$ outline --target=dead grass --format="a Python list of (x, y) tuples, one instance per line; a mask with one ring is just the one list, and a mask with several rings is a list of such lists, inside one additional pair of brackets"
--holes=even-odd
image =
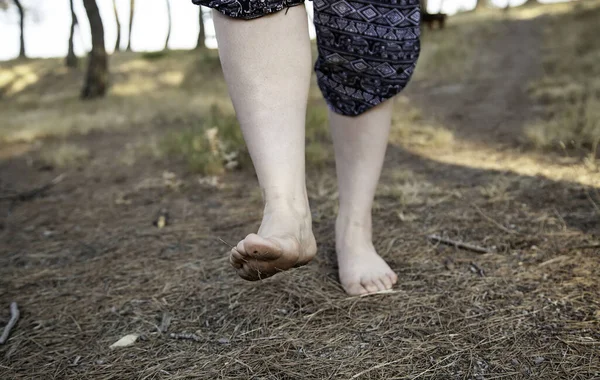
[[(191, 167), (220, 172), (224, 165), (222, 153), (241, 145), (230, 104), (224, 101), (222, 77), (211, 72), (213, 97), (207, 96), (201, 76), (186, 74), (176, 63), (187, 58), (169, 54), (153, 61), (162, 68), (156, 72), (138, 56), (114, 57), (122, 77), (115, 77), (115, 93), (100, 102), (67, 105), (82, 124), (87, 114), (95, 128), (106, 129), (103, 119), (129, 128), (121, 133), (98, 133), (74, 138), (78, 147), (94, 146), (94, 165), (86, 165), (40, 196), (22, 202), (0, 201), (0, 326), (8, 320), (8, 305), (16, 299), (23, 313), (7, 344), (0, 346), (0, 379), (407, 379), (594, 379), (600, 377), (600, 321), (598, 237), (600, 195), (597, 176), (581, 183), (563, 173), (574, 171), (572, 167), (529, 162), (530, 156), (511, 157), (490, 147), (459, 146), (462, 150), (454, 153), (453, 133), (402, 97), (397, 100), (392, 141), (374, 215), (374, 246), (401, 278), (392, 292), (364, 297), (346, 297), (337, 281), (334, 230), (338, 194), (332, 170), (313, 171), (307, 185), (320, 254), (311, 264), (254, 284), (239, 280), (228, 264), (227, 247), (259, 226), (261, 194), (250, 171), (201, 179), (189, 172)], [(12, 107), (31, 111), (32, 135), (54, 134), (52, 127), (68, 122), (62, 133), (77, 130), (67, 116), (55, 115), (52, 123), (41, 129), (42, 114), (63, 103), (22, 90), (0, 106), (18, 119), (12, 127), (27, 125)], [(307, 120), (308, 159), (313, 167), (329, 165), (331, 151), (324, 104), (312, 97)], [(27, 165), (24, 159), (1, 162), (0, 195), (18, 193), (49, 181), (56, 175)], [(496, 250), (482, 255), (427, 242), (427, 235), (433, 233)], [(108, 347), (127, 334), (141, 335), (132, 346), (112, 350)], [(195, 65), (205, 61), (208, 73), (216, 62), (210, 57), (192, 61), (190, 71), (200, 71)], [(169, 222), (161, 229), (151, 224), (166, 209)], [(147, 135), (146, 123), (165, 133), (152, 140)], [(129, 117), (127, 106), (141, 106), (139, 119)], [(196, 340), (174, 339), (170, 334), (194, 333)], [(165, 314), (172, 318), (168, 328), (160, 328)], [(148, 78), (161, 79), (162, 85), (143, 84)], [(122, 121), (110, 120), (110, 111), (121, 115)], [(3, 136), (14, 138), (14, 130), (3, 129)], [(313, 85), (310, 96), (320, 96)]]
[[(557, 147), (564, 149), (587, 149), (592, 157), (596, 156), (600, 139), (600, 68), (598, 64), (600, 57), (600, 43), (597, 37), (600, 32), (600, 25), (597, 21), (600, 16), (600, 1), (588, 1), (570, 4), (571, 11), (555, 16), (550, 16), (545, 31), (545, 40), (543, 65), (544, 71), (543, 77), (530, 85), (530, 92), (533, 98), (545, 107), (545, 117), (526, 127), (526, 136), (533, 145), (540, 148)], [(560, 29), (561, 33), (556, 32)]]
[(160, 142), (158, 136), (149, 136), (148, 138), (140, 141), (134, 141), (126, 143), (123, 150), (118, 155), (117, 160), (127, 166), (133, 166), (138, 160), (150, 158), (159, 159), (164, 158), (164, 153), (160, 146)]
[[(365, 379), (419, 378), (426, 379), (485, 379), (489, 378), (590, 379), (599, 376), (599, 319), (597, 254), (581, 246), (594, 244), (589, 235), (560, 222), (585, 215), (578, 187), (533, 177), (527, 182), (512, 173), (491, 187), (498, 175), (488, 171), (473, 173), (463, 167), (457, 186), (438, 181), (449, 168), (438, 165), (425, 169), (421, 160), (403, 160), (387, 172), (375, 212), (375, 246), (402, 278), (393, 292), (365, 297), (346, 297), (336, 280), (332, 229), (336, 199), (335, 177), (323, 172), (309, 180), (309, 191), (320, 248), (319, 257), (311, 264), (256, 284), (238, 280), (227, 264), (227, 248), (217, 237), (231, 243), (255, 228), (260, 216), (260, 197), (249, 175), (225, 176), (219, 189), (197, 183), (196, 176), (176, 177), (140, 160), (127, 170), (128, 179), (118, 181), (120, 163), (104, 168), (100, 181), (90, 182), (98, 174), (96, 167), (87, 167), (44, 196), (14, 208), (1, 244), (2, 306), (15, 299), (24, 313), (7, 344), (0, 348), (0, 377), (9, 379), (53, 377), (67, 379), (153, 378), (160, 379), (196, 378)], [(426, 234), (441, 231), (455, 239), (499, 249), (497, 254), (480, 255), (427, 243)], [(473, 202), (495, 222), (514, 227), (520, 234), (506, 234), (468, 205)], [(169, 224), (160, 230), (151, 224), (157, 210), (169, 208)], [(132, 346), (111, 350), (109, 346), (127, 334), (141, 335)], [(540, 194), (551, 194), (558, 210), (548, 210)], [(173, 339), (170, 334), (194, 333), (198, 340)], [(116, 202), (112, 195), (124, 190), (128, 202)], [(172, 318), (167, 330), (158, 329), (165, 314)], [(503, 201), (495, 197), (502, 192), (510, 194)], [(97, 154), (111, 157), (112, 149)], [(8, 314), (6, 309), (0, 316), (4, 322)]]
[(87, 161), (90, 157), (90, 153), (89, 149), (70, 143), (64, 143), (57, 146), (49, 146), (42, 148), (39, 154), (40, 163), (45, 166), (60, 168), (79, 166), (85, 165)]
[(433, 120), (425, 120), (422, 116), (421, 111), (411, 104), (409, 99), (405, 96), (401, 95), (395, 100), (395, 105), (390, 136), (390, 142), (399, 146), (410, 146), (414, 148), (426, 148), (451, 149), (454, 144), (454, 136), (453, 132)]
[(473, 57), (479, 53), (489, 37), (495, 33), (501, 32), (502, 26), (499, 21), (504, 17), (501, 12), (494, 10), (486, 10), (481, 12), (459, 14), (449, 18), (446, 28), (442, 30), (429, 30), (425, 28), (422, 32), (421, 52), (414, 76), (415, 80), (429, 82), (441, 81), (448, 82), (459, 82), (465, 80), (472, 71), (471, 63), (476, 61)]
[(53, 59), (9, 62), (0, 64), (0, 94), (4, 97), (0, 107), (3, 118), (0, 128), (0, 142), (33, 141), (40, 138), (88, 133), (97, 130), (120, 130), (132, 128), (142, 128), (149, 125), (168, 124), (178, 120), (199, 119), (213, 103), (225, 109), (232, 106), (226, 96), (226, 89), (219, 69), (217, 52), (208, 51), (199, 56), (196, 52), (173, 51), (152, 60), (143, 55), (123, 53), (111, 57), (110, 91), (106, 98), (83, 102), (78, 97), (83, 70), (66, 70), (61, 59)]

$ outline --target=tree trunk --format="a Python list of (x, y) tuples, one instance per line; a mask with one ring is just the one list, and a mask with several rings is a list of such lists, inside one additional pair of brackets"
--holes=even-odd
[(168, 25), (168, 30), (165, 42), (164, 49), (165, 50), (169, 49), (168, 48), (168, 44), (170, 39), (172, 23), (171, 16), (171, 11), (170, 0), (166, 0), (167, 9)]
[(131, 42), (132, 30), (134, 14), (135, 6), (135, 0), (130, 0), (130, 6), (129, 23), (128, 38), (127, 51), (132, 51), (131, 46)]
[(121, 40), (121, 26), (119, 18), (118, 13), (116, 2), (116, 0), (113, 0), (113, 9), (115, 17), (117, 30), (117, 34), (114, 52), (117, 52), (121, 50), (120, 48)]
[(487, 0), (476, 0), (476, 4), (474, 10), (478, 10), (482, 9), (490, 7), (489, 6), (489, 1)]
[(203, 20), (203, 14), (202, 9), (199, 5), (198, 10), (199, 8), (199, 31), (197, 43), (196, 48), (197, 50), (201, 50), (205, 48), (206, 47), (205, 42), (206, 38), (205, 34), (205, 30)]
[(95, 0), (83, 0), (90, 26), (92, 41), (92, 48), (89, 54), (88, 66), (84, 86), (81, 93), (81, 99), (90, 99), (103, 96), (105, 95), (107, 87), (108, 67), (107, 56), (104, 43), (104, 30), (101, 17)]
[(78, 22), (74, 9), (73, 0), (70, 0), (71, 19), (72, 17), (71, 23), (69, 39), (68, 46), (68, 53), (66, 59), (66, 66), (72, 68), (76, 68), (78, 65), (78, 59), (74, 52), (74, 36), (75, 28)]
[(24, 35), (24, 9), (21, 4), (20, 0), (13, 0), (18, 9), (19, 14), (20, 18), (20, 47), (19, 58), (26, 58), (25, 48)]

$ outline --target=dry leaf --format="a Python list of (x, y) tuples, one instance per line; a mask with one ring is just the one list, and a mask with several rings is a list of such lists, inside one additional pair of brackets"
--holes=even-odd
[(219, 148), (220, 142), (218, 138), (218, 128), (214, 127), (213, 128), (207, 129), (205, 133), (210, 146), (211, 153), (216, 156), (219, 152)]
[(125, 347), (131, 345), (136, 341), (139, 336), (140, 335), (134, 334), (130, 334), (123, 337), (113, 344), (108, 347), (112, 349), (120, 347)]
[(165, 181), (173, 180), (176, 179), (176, 174), (172, 172), (168, 171), (163, 171), (163, 172), (162, 176)]
[(164, 228), (168, 223), (169, 215), (168, 211), (165, 209), (161, 209), (158, 214), (153, 223), (153, 225), (159, 228), (160, 229)]
[(199, 184), (203, 185), (207, 185), (213, 187), (220, 188), (221, 186), (219, 182), (219, 178), (216, 176), (210, 176), (206, 177), (200, 177), (198, 180)]

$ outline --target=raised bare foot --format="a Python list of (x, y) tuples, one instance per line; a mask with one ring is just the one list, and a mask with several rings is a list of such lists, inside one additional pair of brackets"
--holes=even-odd
[(387, 264), (376, 252), (371, 239), (371, 226), (370, 221), (364, 224), (353, 222), (338, 216), (336, 224), (336, 248), (340, 281), (345, 291), (350, 295), (363, 295), (391, 289), (397, 281), (398, 277)]
[(247, 280), (254, 281), (264, 279), (282, 271), (307, 264), (316, 254), (316, 242), (312, 230), (312, 223), (309, 209), (300, 211), (289, 207), (272, 207), (266, 206), (263, 218), (258, 234), (250, 234), (232, 249), (230, 255), (230, 263), (236, 270), (239, 276)]

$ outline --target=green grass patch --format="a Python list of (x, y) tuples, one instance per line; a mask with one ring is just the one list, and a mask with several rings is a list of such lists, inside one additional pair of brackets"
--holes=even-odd
[(169, 52), (166, 50), (162, 50), (160, 51), (155, 51), (145, 52), (141, 53), (141, 57), (146, 60), (156, 60), (164, 58), (168, 56)]
[(234, 114), (225, 112), (217, 106), (213, 106), (205, 117), (191, 127), (169, 133), (164, 137), (159, 145), (160, 150), (168, 156), (185, 160), (190, 170), (205, 175), (216, 175), (221, 174), (226, 170), (233, 170), (244, 166), (249, 163), (249, 158), (242, 134)]
[(327, 164), (333, 161), (333, 148), (329, 131), (328, 116), (328, 108), (323, 104), (315, 104), (308, 107), (306, 122), (306, 164), (308, 168), (320, 169), (324, 168)]

